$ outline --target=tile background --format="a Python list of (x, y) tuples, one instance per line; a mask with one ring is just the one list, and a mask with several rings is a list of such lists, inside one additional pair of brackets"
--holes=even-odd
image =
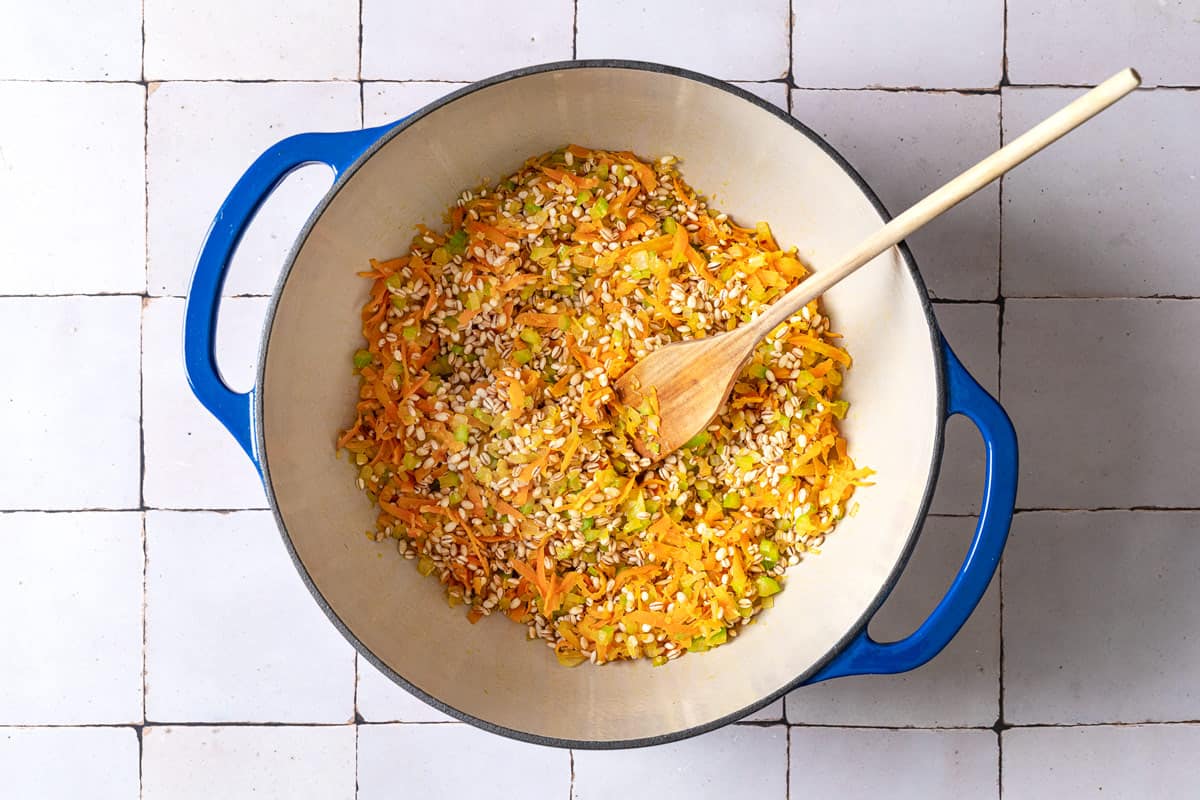
[[(0, 36), (0, 430), (0, 729), (0, 786), (15, 798), (457, 797), (472, 793), (571, 798), (609, 797), (614, 772), (632, 797), (659, 796), (665, 781), (689, 796), (997, 798), (1186, 796), (1194, 792), (1200, 665), (1200, 425), (1197, 421), (1200, 325), (1200, 157), (1193, 138), (1200, 118), (1200, 3), (1196, 0), (1009, 0), (840, 3), (829, 0), (758, 0), (740, 5), (678, 0), (548, 0), (497, 8), (480, 0), (446, 0), (436, 8), (389, 0), (48, 1), (5, 4)], [(566, 752), (513, 743), (452, 721), (391, 684), (335, 634), (302, 588), (276, 535), (252, 466), (186, 388), (178, 354), (183, 301), (195, 252), (223, 195), (259, 151), (293, 132), (382, 124), (482, 76), (526, 64), (575, 57), (627, 57), (676, 63), (736, 82), (797, 116), (840, 148), (895, 211), (1120, 66), (1139, 66), (1149, 87), (912, 238), (946, 335), (972, 372), (1008, 406), (1023, 444), (1019, 509), (1001, 574), (964, 630), (938, 659), (910, 675), (854, 678), (799, 690), (739, 724), (671, 746), (624, 752)], [(250, 385), (264, 308), (291, 240), (330, 180), (317, 166), (290, 178), (264, 207), (235, 258), (219, 327), (218, 358), (231, 383)], [(934, 513), (905, 576), (870, 628), (877, 637), (905, 636), (934, 605), (965, 551), (982, 481), (983, 449), (968, 424), (952, 419)], [(488, 770), (461, 769), (463, 752)]]

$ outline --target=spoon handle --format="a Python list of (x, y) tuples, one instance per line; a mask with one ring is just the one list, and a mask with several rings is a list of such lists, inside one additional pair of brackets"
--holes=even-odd
[(924, 225), (1124, 97), (1140, 85), (1140, 77), (1134, 69), (1128, 68), (1118, 73), (1049, 117), (1022, 135), (957, 176), (897, 216), (846, 254), (837, 266), (817, 272), (775, 302), (752, 325), (760, 338), (789, 318), (810, 301)]

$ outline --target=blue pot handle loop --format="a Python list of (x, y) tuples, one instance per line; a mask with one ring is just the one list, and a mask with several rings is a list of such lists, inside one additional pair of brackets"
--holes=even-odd
[(999, 564), (1013, 515), (1018, 473), (1018, 456), (1016, 435), (1011, 422), (1002, 408), (968, 373), (943, 338), (941, 342), (946, 371), (948, 392), (947, 415), (963, 414), (979, 428), (986, 447), (986, 479), (981, 509), (971, 546), (950, 588), (923, 624), (909, 636), (896, 642), (883, 643), (873, 640), (864, 628), (837, 657), (809, 680), (809, 684), (849, 675), (901, 673), (919, 667), (941, 652), (963, 626), (983, 596)]
[(188, 381), (197, 399), (226, 427), (261, 473), (254, 428), (254, 388), (246, 393), (235, 392), (226, 385), (219, 372), (215, 357), (215, 332), (221, 292), (232, 257), (249, 224), (268, 196), (292, 171), (308, 164), (324, 163), (340, 176), (386, 131), (398, 122), (381, 127), (337, 133), (305, 133), (282, 140), (263, 153), (240, 178), (219, 209), (208, 233), (194, 271), (186, 302), (184, 329), (184, 361)]

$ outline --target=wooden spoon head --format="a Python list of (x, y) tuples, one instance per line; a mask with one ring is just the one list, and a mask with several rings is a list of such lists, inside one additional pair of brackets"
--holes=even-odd
[(635, 436), (634, 446), (642, 456), (657, 461), (679, 448), (708, 425), (717, 414), (728, 395), (756, 340), (737, 335), (740, 330), (705, 338), (673, 343), (653, 351), (617, 380), (615, 385), (618, 401), (624, 406), (637, 409), (649, 398), (656, 398), (659, 418), (657, 434), (644, 432)]

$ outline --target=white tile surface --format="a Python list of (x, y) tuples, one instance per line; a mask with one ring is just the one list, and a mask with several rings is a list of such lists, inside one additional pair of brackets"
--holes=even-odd
[(946, 800), (999, 798), (996, 733), (981, 730), (905, 731), (870, 729), (802, 728), (790, 730), (790, 797), (837, 798), (841, 800), (871, 800), (883, 796), (896, 800)]
[[(1137, 93), (1004, 178), (1003, 282), (1006, 296), (1093, 296), (1200, 295), (1200, 275), (1186, 255), (1200, 252), (1200, 226), (1195, 225), (1195, 210), (1200, 204), (1200, 155), (1192, 132), (1200, 126), (1200, 92), (1159, 90)], [(1011, 140), (1081, 93), (1078, 89), (1005, 89), (1003, 96), (1005, 137)], [(1197, 22), (1194, 61), (1200, 69), (1200, 26)]]
[[(0, 294), (141, 293), (145, 285), (144, 259), (145, 193), (143, 158), (145, 89), (136, 85), (0, 83), (0, 170)], [(0, 65), (7, 49), (2, 41), (13, 30), (5, 24), (0, 25)], [(27, 12), (39, 7), (35, 4), (21, 5)]]
[(0, 776), (3, 780), (5, 796), (13, 798), (36, 798), (40, 800), (130, 800), (139, 796), (139, 747), (135, 729), (122, 727), (105, 728), (0, 728)]
[(149, 80), (273, 79), (300, 80), (356, 79), (358, 71), (358, 45), (359, 25), (357, 0), (208, 0), (202, 4), (176, 0), (145, 0), (145, 72)]
[(370, 127), (401, 119), (427, 105), (469, 84), (461, 82), (444, 82), (412, 81), (410, 82), (368, 82), (363, 85), (363, 113), (364, 125)]
[(997, 86), (1001, 78), (1004, 31), (1004, 0), (977, 0), (965, 3), (954, 0), (927, 0), (917, 3), (893, 3), (882, 0), (849, 3), (813, 2), (793, 2), (793, 70), (797, 86), (821, 88), (913, 87), (930, 88), (987, 88)]
[(1008, 76), (1014, 84), (1096, 84), (1127, 65), (1137, 67), (1146, 85), (1200, 85), (1200, 32), (1200, 4), (1193, 0), (1061, 0), (1049, 3), (1038, 0), (1007, 0)]
[(142, 719), (142, 613), (143, 551), (141, 514), (134, 512), (94, 512), (65, 514), (17, 513), (0, 515), (0, 637), (0, 725), (93, 724), (139, 723)]
[[(978, 512), (985, 480), (985, 452), (983, 443), (976, 427), (962, 416), (954, 416), (947, 422), (945, 444), (938, 482), (932, 505), (932, 513), (951, 514), (974, 514)], [(990, 304), (937, 304), (935, 310), (939, 327), (961, 362), (979, 383), (994, 397), (998, 397), (999, 337), (998, 306)]]
[(436, 13), (424, 13), (410, 5), (389, 0), (363, 0), (362, 75), (369, 80), (475, 80), (522, 66), (571, 58), (574, 9), (572, 0), (545, 0), (541, 2), (508, 4), (502, 10), (470, 0), (445, 0), (438, 4)]
[(442, 713), (393, 682), (359, 654), (357, 660), (357, 683), (356, 708), (359, 715), (367, 722), (451, 722), (455, 719)]
[(1195, 665), (1200, 662), (1200, 639), (1193, 634), (1200, 624), (1200, 582), (1196, 581), (1200, 554), (1200, 514), (1193, 512), (1043, 512), (1018, 514), (1004, 563), (1005, 719), (1013, 724), (1042, 723), (1057, 724), (1194, 720), (1200, 717), (1200, 694), (1195, 678)]
[(568, 797), (570, 789), (570, 756), (567, 750), (542, 747), (518, 742), (487, 733), (463, 723), (424, 725), (361, 725), (358, 734), (357, 800), (390, 800), (399, 796), (418, 798), (435, 797), (457, 798), (477, 795), (485, 786), (487, 796), (500, 798), (517, 797), (539, 798)]
[(139, 506), (139, 297), (76, 297), (72, 298), (0, 298), (0, 364), (4, 365), (0, 388), (0, 440), (6, 444), (0, 459), (0, 509), (46, 509), (135, 508)]
[(781, 697), (763, 708), (744, 717), (739, 721), (744, 722), (771, 722), (783, 720), (785, 715), (784, 710), (784, 698)]
[(735, 82), (734, 85), (744, 89), (768, 101), (784, 111), (788, 110), (788, 87), (786, 83), (781, 81), (773, 81), (769, 82)]
[(1031, 800), (1050, 797), (1065, 798), (1096, 798), (1102, 800), (1142, 800), (1146, 798), (1181, 798), (1195, 796), (1195, 754), (1200, 751), (1200, 725), (1174, 725), (1170, 726), (1142, 726), (1014, 729), (1003, 732), (1004, 797), (1008, 800)]
[[(811, 91), (792, 91), (792, 115), (827, 139), (862, 175), (894, 215), (1000, 146), (1000, 101), (996, 95), (969, 95), (954, 93)], [(933, 297), (950, 299), (991, 300), (997, 295), (1000, 236), (998, 186), (993, 183), (907, 240)]]
[[(152, 508), (265, 508), (267, 504), (260, 477), (245, 453), (225, 428), (197, 400), (188, 385), (182, 363), (183, 299), (158, 298), (147, 301), (143, 315), (143, 422), (146, 471), (144, 481), (145, 503)], [(219, 312), (217, 357), (221, 372), (236, 391), (244, 391), (253, 384), (267, 300), (260, 298), (225, 298)]]
[(770, 80), (784, 77), (788, 70), (787, 16), (789, 4), (784, 0), (764, 0), (741, 4), (706, 1), (698, 4), (682, 0), (662, 0), (650, 4), (641, 0), (578, 0), (577, 35), (577, 54), (579, 58), (620, 58), (659, 62), (702, 72), (728, 80)]
[[(264, 150), (282, 139), (300, 132), (349, 130), (360, 127), (359, 87), (352, 83), (277, 83), (261, 84), (219, 83), (169, 83), (151, 86), (148, 111), (148, 281), (150, 295), (185, 295), (203, 239), (218, 208), (240, 176)], [(226, 294), (269, 294), (273, 290), (284, 259), (307, 218), (332, 181), (332, 173), (324, 167), (307, 167), (279, 187), (256, 217), (233, 260)]]
[(4, 23), (0, 28), (0, 79), (47, 80), (138, 80), (141, 76), (141, 0), (111, 0), (101, 3), (84, 0), (43, 0), (35, 3), (6, 3), (3, 8)]
[(147, 718), (155, 721), (347, 722), (353, 720), (354, 652), (320, 610), (298, 576), (269, 512), (151, 512), (147, 512), (146, 649)]
[(1197, 507), (1198, 503), (1196, 476), (1200, 471), (1200, 422), (1192, 399), (1200, 395), (1200, 373), (1194, 367), (1193, 349), (1200, 336), (1200, 301), (1160, 300), (1009, 300), (1005, 308), (1002, 362), (1002, 399), (1015, 424), (1022, 447), (1018, 506), (1029, 508)]
[(351, 726), (301, 727), (156, 727), (147, 727), (143, 733), (142, 800), (295, 800), (299, 798), (319, 798), (323, 800), (349, 800), (355, 797), (355, 729)]
[[(999, 687), (1000, 616), (998, 583), (995, 579), (969, 621), (941, 654), (923, 667), (901, 675), (848, 677), (797, 689), (787, 697), (787, 719), (793, 723), (914, 727), (947, 727), (992, 726), (998, 717)], [(974, 519), (933, 517), (927, 520), (916, 549), (895, 589), (870, 625), (871, 634), (880, 641), (893, 641), (911, 633), (927, 616), (945, 592), (965, 556), (974, 530)]]
[(784, 798), (786, 791), (787, 727), (732, 726), (672, 744), (622, 751), (574, 751), (574, 800), (607, 800), (620, 786), (620, 796), (629, 800), (651, 800), (662, 797), (665, 783), (669, 783), (671, 794), (678, 797), (713, 798), (719, 797)]

